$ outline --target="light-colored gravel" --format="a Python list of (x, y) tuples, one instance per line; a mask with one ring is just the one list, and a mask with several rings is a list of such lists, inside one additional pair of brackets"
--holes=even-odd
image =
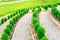
[(56, 7), (59, 11), (60, 9), (60, 5), (57, 5), (57, 7)]
[(49, 13), (48, 12), (44, 12), (42, 11), (39, 15), (39, 20), (42, 26), (46, 29), (46, 33), (49, 39), (50, 40), (60, 40), (60, 28), (57, 27), (50, 18), (49, 15)]
[(29, 13), (27, 14), (20, 19), (19, 20), (17, 24), (16, 23), (16, 27), (14, 31), (13, 36), (11, 40), (33, 40), (31, 38), (30, 29), (31, 25), (30, 24), (32, 16), (32, 15), (33, 14)]

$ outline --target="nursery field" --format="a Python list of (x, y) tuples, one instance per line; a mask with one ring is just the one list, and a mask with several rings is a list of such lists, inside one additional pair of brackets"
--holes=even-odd
[[(19, 10), (25, 8), (33, 7), (32, 5), (36, 6), (37, 4), (39, 4), (39, 3), (33, 3), (33, 2), (17, 2), (12, 4), (10, 3), (10, 4), (4, 4), (2, 5), (0, 4), (0, 17), (3, 16), (9, 13), (16, 11), (16, 10)], [(33, 4), (31, 5), (31, 4)], [(18, 5), (16, 6), (16, 5)], [(13, 8), (13, 9), (12, 8)]]
[[(26, 1), (28, 2), (14, 2), (8, 3), (4, 4), (6, 3), (2, 4), (0, 2), (0, 17), (3, 16), (5, 16), (7, 14), (15, 11), (18, 10), (25, 8), (30, 8), (34, 6), (41, 6), (42, 5), (53, 4), (57, 2), (47, 3), (48, 2), (44, 3), (36, 2), (30, 1)], [(32, 4), (32, 5), (31, 6), (31, 4)], [(16, 7), (16, 5), (17, 5), (17, 6)], [(13, 9), (12, 10), (12, 8), (13, 8)]]
[(58, 0), (59, 1), (55, 0), (49, 0), (51, 1), (45, 0), (38, 0), (40, 1), (35, 0), (37, 1), (31, 0), (28, 1), (20, 2), (19, 1), (7, 2), (0, 3), (0, 40), (60, 40), (60, 1)]

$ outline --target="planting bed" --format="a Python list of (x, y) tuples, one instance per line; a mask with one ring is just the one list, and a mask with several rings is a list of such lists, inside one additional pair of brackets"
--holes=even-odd
[[(27, 1), (29, 2), (16, 2), (16, 5), (15, 2), (13, 2), (10, 4), (11, 3), (7, 4), (9, 3), (1, 5), (0, 6), (0, 11), (1, 9), (0, 14), (1, 12), (0, 17), (0, 40), (60, 40), (60, 28), (55, 24), (56, 22), (54, 24), (54, 20), (52, 22), (51, 18), (54, 19), (55, 19), (55, 21), (58, 21), (60, 27), (60, 9), (59, 11), (60, 5), (59, 7), (60, 3), (55, 1), (53, 4), (50, 0), (49, 4), (47, 1), (47, 4), (44, 0), (43, 4), (41, 1), (41, 3), (37, 1), (38, 2), (33, 1), (31, 2)], [(6, 10), (3, 10), (4, 9)]]
[(30, 24), (32, 16), (32, 15), (33, 14), (29, 13), (27, 14), (20, 19), (19, 20), (17, 24), (16, 23), (16, 28), (15, 29), (11, 40), (18, 40), (16, 39), (21, 40), (32, 40), (31, 34), (30, 33), (30, 29), (31, 25)]
[[(3, 24), (5, 21), (7, 21), (8, 19), (10, 19), (8, 22), (5, 24), (1, 26), (1, 29), (0, 30), (2, 31), (0, 32), (0, 40), (10, 40), (12, 38), (12, 35), (15, 27), (14, 26), (15, 26), (15, 23), (18, 21), (18, 19), (25, 15), (28, 12), (28, 9), (23, 9), (16, 12), (16, 13), (14, 13), (8, 16), (7, 19), (3, 19), (0, 21)], [(14, 17), (13, 16), (14, 16)], [(11, 19), (10, 18), (11, 18)], [(8, 24), (7, 23), (8, 23)], [(7, 25), (6, 24), (7, 24)], [(3, 27), (3, 28), (2, 27)], [(5, 37), (6, 36), (6, 37)]]
[(38, 16), (40, 14), (38, 14), (41, 10), (41, 8), (39, 6), (33, 10), (32, 21), (32, 25), (33, 31), (32, 29), (33, 36), (33, 40), (48, 40), (48, 39), (45, 34), (46, 31), (45, 30), (41, 24), (39, 23)]
[(8, 21), (4, 23), (4, 24), (0, 26), (0, 35), (2, 35), (3, 31), (8, 23), (9, 23), (9, 19)]
[(60, 28), (58, 28), (50, 18), (49, 16), (51, 12), (46, 12), (42, 11), (39, 15), (39, 20), (41, 24), (42, 26), (43, 24), (43, 26), (46, 30), (46, 34), (49, 39), (50, 40), (60, 40), (60, 35), (59, 37), (60, 33)]

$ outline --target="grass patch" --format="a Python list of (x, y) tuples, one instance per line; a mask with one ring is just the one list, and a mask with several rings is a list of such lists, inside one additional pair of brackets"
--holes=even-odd
[[(38, 6), (50, 4), (54, 4), (56, 2), (52, 3), (48, 3), (46, 2), (44, 3), (31, 1), (27, 1), (25, 2), (19, 2), (8, 4), (0, 4), (0, 17), (5, 16), (7, 14), (11, 13), (12, 12), (16, 12), (14, 11), (26, 8), (30, 8), (36, 6)], [(31, 6), (31, 4), (32, 4), (32, 5)]]

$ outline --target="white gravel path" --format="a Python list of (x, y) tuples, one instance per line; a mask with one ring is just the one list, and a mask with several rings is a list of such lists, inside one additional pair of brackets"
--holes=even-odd
[(31, 38), (30, 29), (31, 25), (30, 24), (32, 16), (32, 15), (33, 14), (29, 13), (27, 14), (20, 19), (19, 20), (17, 24), (16, 23), (16, 28), (15, 28), (13, 36), (11, 40), (33, 40)]
[(42, 26), (46, 29), (46, 33), (49, 39), (50, 40), (60, 40), (60, 28), (59, 28), (52, 22), (54, 21), (51, 21), (50, 17), (49, 19), (49, 13), (47, 12), (41, 12), (39, 15), (39, 20)]

